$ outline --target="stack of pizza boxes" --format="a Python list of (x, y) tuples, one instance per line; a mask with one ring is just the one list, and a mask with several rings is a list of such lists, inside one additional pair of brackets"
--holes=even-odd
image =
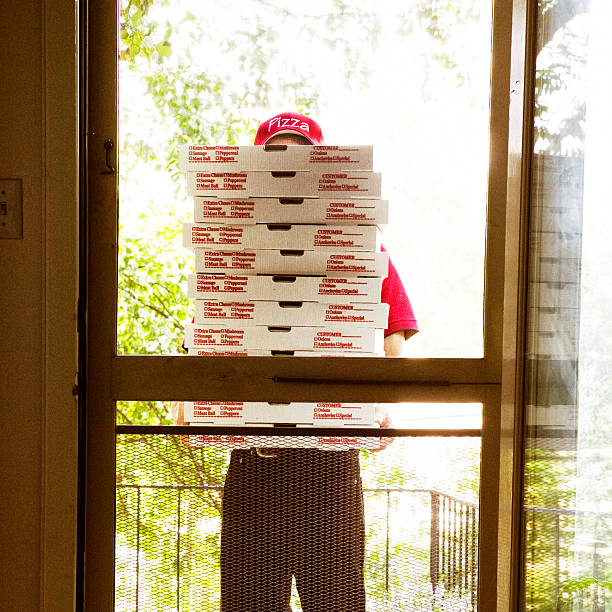
[[(188, 194), (194, 198), (194, 223), (184, 224), (183, 245), (194, 250), (196, 274), (189, 278), (188, 295), (194, 300), (195, 320), (185, 328), (185, 344), (191, 356), (212, 355), (372, 356), (383, 354), (383, 333), (387, 325), (388, 305), (380, 302), (381, 286), (388, 269), (388, 254), (380, 249), (380, 228), (388, 219), (388, 202), (381, 200), (381, 175), (372, 171), (373, 151), (372, 146), (210, 146), (188, 145), (180, 149), (180, 166), (187, 174)], [(372, 426), (375, 404), (295, 403), (281, 405), (262, 402), (186, 402), (185, 421), (199, 424), (238, 425), (291, 424), (302, 426)]]

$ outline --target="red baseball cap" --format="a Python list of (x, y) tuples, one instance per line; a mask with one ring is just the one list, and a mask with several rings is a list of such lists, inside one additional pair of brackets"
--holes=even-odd
[(305, 115), (293, 112), (284, 112), (263, 121), (258, 128), (254, 141), (254, 145), (263, 145), (273, 136), (277, 134), (288, 133), (296, 133), (304, 137), (314, 145), (319, 145), (324, 144), (324, 140), (321, 129), (317, 122)]

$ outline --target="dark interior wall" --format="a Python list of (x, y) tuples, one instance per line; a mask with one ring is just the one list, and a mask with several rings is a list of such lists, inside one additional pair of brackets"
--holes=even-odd
[(34, 0), (1, 3), (1, 20), (6, 26), (0, 39), (0, 66), (3, 95), (0, 104), (0, 130), (2, 145), (0, 152), (0, 178), (21, 178), (23, 182), (23, 240), (0, 240), (0, 289), (2, 314), (0, 340), (0, 403), (3, 415), (3, 425), (0, 429), (0, 512), (1, 516), (0, 584), (3, 609), (36, 610), (39, 602), (39, 574), (41, 477), (42, 317), (43, 287), (42, 210), (42, 90), (41, 67), (42, 22), (40, 5)]
[(0, 435), (0, 610), (69, 610), (73, 607), (76, 486), (76, 412), (72, 391), (76, 342), (74, 310), (76, 279), (76, 158), (75, 2), (57, 3), (50, 0), (22, 0), (18, 2), (0, 2), (0, 21), (5, 25), (0, 40), (0, 178), (22, 178), (23, 190), (23, 239), (0, 239), (0, 407), (3, 419)]

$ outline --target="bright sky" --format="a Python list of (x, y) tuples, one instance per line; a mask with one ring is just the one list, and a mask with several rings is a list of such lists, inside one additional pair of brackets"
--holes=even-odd
[[(375, 169), (383, 173), (383, 197), (391, 201), (391, 222), (382, 236), (407, 287), (422, 331), (406, 344), (406, 356), (471, 357), (482, 356), (482, 308), (484, 235), (488, 157), (488, 120), (491, 0), (481, 0), (482, 21), (455, 31), (451, 38), (453, 57), (469, 65), (470, 84), (459, 88), (452, 72), (445, 71), (428, 57), (435, 51), (430, 38), (420, 32), (404, 38), (397, 35), (397, 15), (411, 5), (400, 1), (350, 3), (375, 12), (381, 28), (380, 45), (370, 56), (373, 73), (366, 78), (355, 75), (349, 88), (344, 81), (345, 51), (340, 47), (312, 42), (301, 26), (317, 21), (303, 17), (276, 26), (275, 15), (282, 15), (283, 6), (295, 11), (295, 3), (277, 1), (278, 11), (271, 11), (268, 4), (251, 1), (209, 3), (184, 0), (157, 9), (156, 17), (161, 23), (170, 18), (174, 26), (170, 65), (187, 61), (205, 74), (210, 65), (216, 73), (226, 74), (233, 90), (239, 90), (243, 75), (236, 68), (237, 57), (244, 49), (219, 53), (221, 40), (239, 36), (240, 30), (252, 26), (257, 12), (273, 33), (283, 54), (271, 59), (265, 76), (274, 84), (281, 74), (309, 75), (307, 83), (319, 92), (322, 108), (315, 114), (330, 144), (375, 144)], [(121, 217), (126, 233), (151, 234), (157, 225), (151, 218), (157, 214), (159, 224), (167, 223), (169, 209), (185, 221), (191, 214), (191, 203), (182, 192), (175, 198), (172, 180), (140, 164), (121, 185)], [(156, 112), (135, 75), (124, 69), (121, 76), (122, 127), (159, 149), (174, 138), (173, 130), (155, 120)], [(197, 26), (195, 20), (181, 22), (178, 16), (201, 13), (204, 6), (208, 28), (201, 46), (195, 47), (191, 36)], [(308, 5), (308, 15), (332, 12), (332, 2), (322, 0)], [(339, 34), (358, 42), (362, 29), (353, 24)], [(280, 101), (271, 109), (255, 109), (255, 115), (263, 118), (283, 109)], [(357, 42), (349, 54), (361, 51)], [(242, 144), (251, 144), (248, 135)]]

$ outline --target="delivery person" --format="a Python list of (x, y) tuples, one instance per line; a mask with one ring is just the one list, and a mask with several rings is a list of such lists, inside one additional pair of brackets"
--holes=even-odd
[[(292, 439), (284, 438), (287, 448), (238, 450), (232, 452), (223, 494), (221, 540), (221, 612), (290, 612), (291, 578), (295, 578), (302, 608), (306, 612), (365, 612), (364, 558), (365, 532), (358, 450), (332, 451), (302, 448), (288, 448)], [(381, 301), (390, 304), (388, 327), (385, 331), (384, 349), (387, 356), (400, 356), (403, 342), (418, 330), (410, 302), (395, 268), (389, 261), (388, 277), (383, 281)], [(254, 144), (320, 145), (324, 143), (321, 128), (312, 118), (297, 113), (285, 112), (266, 120), (258, 128)], [(381, 407), (375, 419), (382, 428), (390, 426), (389, 415)], [(182, 424), (182, 414), (177, 414), (177, 422)]]

